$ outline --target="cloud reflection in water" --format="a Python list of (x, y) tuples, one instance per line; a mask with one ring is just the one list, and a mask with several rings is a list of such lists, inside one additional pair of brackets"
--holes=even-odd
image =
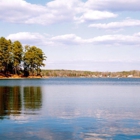
[[(140, 92), (140, 87), (131, 85), (127, 86), (113, 85), (115, 86), (105, 85), (64, 85), (48, 85), (44, 86), (16, 87), (0, 87), (0, 115), (2, 120), (0, 122), (1, 124), (0, 129), (5, 128), (8, 129), (0, 131), (0, 136), (3, 138), (15, 138), (16, 136), (20, 138), (27, 139), (35, 138), (36, 139), (58, 140), (69, 139), (73, 140), (78, 139), (84, 140), (105, 139), (115, 139), (140, 138), (140, 107), (139, 109), (140, 104), (139, 99), (140, 99), (139, 90)], [(10, 118), (10, 120), (6, 120), (6, 116)], [(6, 127), (6, 123), (8, 123), (8, 127)]]

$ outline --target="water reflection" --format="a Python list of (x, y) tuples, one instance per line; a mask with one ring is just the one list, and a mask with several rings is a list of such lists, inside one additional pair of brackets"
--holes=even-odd
[(42, 92), (40, 87), (23, 87), (15, 86), (13, 87), (0, 87), (0, 119), (3, 119), (5, 115), (6, 116), (13, 115), (17, 116), (21, 114), (25, 110), (40, 110), (42, 106)]
[(24, 105), (25, 109), (30, 110), (39, 110), (41, 108), (42, 104), (42, 95), (41, 88), (39, 87), (24, 87)]
[[(50, 83), (45, 85), (40, 82), (47, 83), (49, 80), (35, 80), (34, 82), (29, 80), (26, 84), (20, 84), (22, 86), (0, 87), (0, 115), (2, 120), (0, 120), (0, 139), (34, 139), (41, 140), (39, 139), (50, 140), (80, 140), (113, 139), (117, 140), (124, 139), (140, 139), (140, 88), (139, 84), (134, 85), (134, 81), (131, 83), (125, 85), (121, 85), (117, 83), (116, 85), (108, 84), (89, 84), (84, 85), (81, 80), (81, 84), (69, 84), (69, 80), (57, 81), (50, 79)], [(28, 84), (29, 81), (33, 84)], [(71, 83), (77, 81), (73, 80)], [(87, 83), (89, 81), (86, 79)], [(10, 119), (5, 119), (8, 117)]]
[(14, 114), (12, 115), (16, 115), (20, 114), (22, 104), (21, 106), (21, 100), (20, 87), (14, 86), (16, 87), (0, 87), (0, 114), (1, 118), (3, 118), (2, 116)]

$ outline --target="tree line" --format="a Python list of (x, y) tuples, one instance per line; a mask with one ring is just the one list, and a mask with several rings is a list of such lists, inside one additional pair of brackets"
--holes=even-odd
[(41, 69), (41, 67), (45, 65), (43, 62), (46, 58), (46, 57), (43, 51), (39, 48), (35, 46), (31, 46), (27, 45), (23, 47), (23, 46), (19, 41), (15, 41), (13, 42), (10, 40), (8, 40), (3, 37), (1, 37), (0, 40), (0, 74), (5, 76), (9, 76), (13, 74), (19, 75), (23, 75), (23, 76), (27, 77), (31, 74), (32, 75), (40, 75)]
[(140, 78), (140, 71), (138, 70), (125, 71), (113, 72), (108, 72), (92, 71), (85, 71), (69, 70), (42, 70), (42, 76), (53, 77), (89, 77), (100, 78), (98, 77), (102, 78), (100, 77), (105, 78), (128, 78), (126, 77)]

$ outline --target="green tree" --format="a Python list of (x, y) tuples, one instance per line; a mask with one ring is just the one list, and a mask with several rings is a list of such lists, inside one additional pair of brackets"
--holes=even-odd
[(21, 69), (21, 64), (23, 64), (24, 68), (24, 75), (28, 76), (29, 75), (29, 71), (32, 72), (32, 76), (36, 70), (37, 75), (40, 75), (41, 67), (45, 65), (44, 64), (43, 62), (46, 58), (46, 57), (41, 49), (35, 46), (29, 47), (31, 46), (25, 46), (25, 51), (23, 51), (23, 49), (22, 44), (18, 41), (13, 42), (10, 40), (8, 40), (3, 37), (1, 37), (0, 40), (0, 74), (7, 76), (10, 76), (12, 74), (19, 74), (19, 70)]
[(37, 75), (41, 75), (40, 74), (41, 69), (39, 68), (46, 65), (42, 62), (44, 61), (46, 57), (41, 49), (36, 47), (37, 46), (31, 46), (33, 47), (27, 46), (25, 46), (25, 53), (23, 58), (24, 62), (24, 67), (25, 71), (30, 70), (33, 76), (34, 74), (34, 70), (38, 71), (37, 72)]
[(2, 73), (3, 71), (6, 76), (8, 71), (8, 66), (11, 62), (11, 48), (12, 42), (9, 40), (7, 40), (3, 37), (1, 37), (0, 40), (0, 70)]
[(14, 72), (16, 75), (19, 69), (20, 69), (20, 65), (22, 61), (23, 52), (23, 48), (21, 43), (19, 41), (15, 41), (12, 46), (12, 59)]

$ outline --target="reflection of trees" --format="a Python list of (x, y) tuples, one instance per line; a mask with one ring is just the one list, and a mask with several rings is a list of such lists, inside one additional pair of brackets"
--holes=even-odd
[[(13, 115), (17, 115), (21, 113), (21, 110), (24, 103), (24, 108), (30, 110), (37, 110), (41, 108), (42, 104), (42, 95), (41, 88), (39, 87), (24, 87), (23, 90), (24, 94), (22, 99), (21, 89), (23, 89), (17, 86), (13, 86), (15, 87), (0, 87), (0, 118), (1, 120), (4, 116)], [(22, 103), (23, 100), (23, 105)]]
[(20, 88), (16, 86), (14, 87), (0, 87), (0, 116), (3, 116), (13, 114), (20, 114), (21, 108), (21, 99)]
[(24, 105), (25, 109), (37, 110), (41, 108), (42, 104), (42, 95), (41, 88), (39, 87), (24, 87)]

